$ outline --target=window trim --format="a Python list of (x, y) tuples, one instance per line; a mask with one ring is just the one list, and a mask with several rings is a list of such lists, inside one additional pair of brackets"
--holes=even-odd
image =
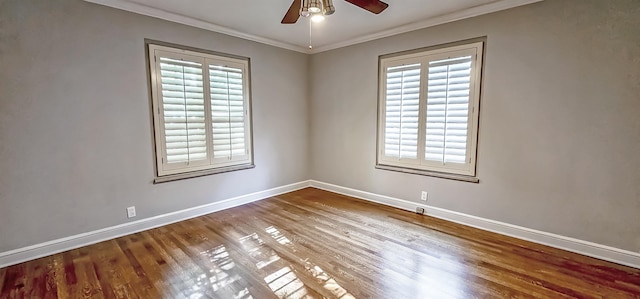
[[(160, 183), (239, 170), (255, 168), (254, 160), (252, 99), (251, 86), (251, 67), (250, 58), (180, 45), (153, 40), (145, 39), (145, 53), (147, 64), (148, 84), (150, 103), (153, 139), (154, 167), (154, 183)], [(208, 144), (207, 149), (207, 158), (213, 163), (187, 168), (163, 168), (163, 160), (165, 156), (165, 147), (162, 128), (161, 108), (158, 86), (158, 77), (156, 72), (155, 51), (159, 51), (179, 56), (191, 56), (203, 62), (203, 77), (208, 76), (207, 60), (223, 61), (235, 66), (240, 66), (245, 74), (243, 90), (245, 97), (246, 112), (245, 129), (249, 135), (245, 137), (248, 154), (239, 162), (232, 158), (229, 162), (215, 163), (211, 155), (213, 148)], [(203, 88), (206, 94), (210, 84), (206, 79)], [(210, 110), (210, 103), (206, 102), (209, 97), (205, 97), (205, 110)], [(210, 133), (211, 122), (206, 122), (207, 134)]]
[[(480, 100), (482, 93), (483, 76), (486, 42), (486, 37), (472, 39), (383, 55), (378, 57), (378, 92), (376, 144), (376, 169), (387, 170), (477, 183), (477, 154), (480, 116), (479, 117)], [(424, 67), (424, 62), (437, 60), (444, 55), (455, 52), (466, 52), (473, 51), (475, 60), (474, 64), (479, 66), (472, 69), (471, 80), (474, 80), (470, 94), (470, 105), (469, 118), (467, 155), (469, 162), (462, 164), (454, 164), (455, 167), (440, 167), (424, 160), (425, 132), (421, 127), (425, 125), (426, 119), (425, 111), (426, 91), (425, 85), (421, 82), (420, 91), (420, 99), (418, 147), (418, 160), (408, 159), (404, 161), (400, 158), (389, 158), (383, 155), (384, 151), (386, 111), (386, 68), (404, 63), (411, 64), (421, 62), (421, 73), (428, 69)]]

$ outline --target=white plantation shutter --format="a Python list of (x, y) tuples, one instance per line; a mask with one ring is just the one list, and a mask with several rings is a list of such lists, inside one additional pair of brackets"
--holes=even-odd
[(240, 169), (236, 166), (252, 166), (249, 91), (248, 59), (239, 59), (155, 45), (149, 45), (152, 88), (158, 176), (171, 175), (210, 169), (224, 171)]
[(162, 108), (164, 123), (164, 129), (166, 156), (167, 163), (190, 163), (207, 159), (205, 120), (204, 89), (202, 63), (181, 60), (164, 57), (159, 58), (162, 99)]
[(387, 68), (386, 85), (385, 124), (384, 154), (388, 156), (393, 157), (413, 159), (417, 159), (418, 155), (419, 121), (420, 81), (420, 64), (415, 64), (411, 65), (393, 67)]
[[(377, 168), (412, 172), (451, 178), (450, 174), (454, 175), (475, 176), (475, 166), (478, 124), (479, 89), (482, 61), (483, 41), (453, 46), (400, 55), (392, 55), (380, 59), (380, 84)], [(455, 179), (478, 181), (474, 178), (466, 179), (459, 176)]]
[(425, 159), (445, 163), (465, 163), (467, 148), (467, 133), (468, 125), (471, 67), (471, 56), (453, 58), (429, 62), (428, 71), (426, 118), (426, 136)]
[(231, 159), (235, 157), (243, 157), (247, 155), (245, 128), (245, 109), (243, 89), (243, 74), (242, 69), (216, 65), (209, 65), (212, 123), (213, 151), (214, 159), (222, 158), (225, 159)]

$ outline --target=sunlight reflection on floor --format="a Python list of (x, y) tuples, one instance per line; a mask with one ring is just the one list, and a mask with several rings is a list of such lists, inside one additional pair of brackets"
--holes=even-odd
[[(288, 265), (275, 270), (271, 269), (271, 273), (267, 274), (264, 279), (268, 286), (278, 298), (309, 298), (306, 287)], [(265, 245), (265, 243), (255, 232), (240, 239), (243, 249), (253, 258), (258, 261), (255, 265), (259, 269), (264, 270), (268, 272), (269, 266), (276, 262), (281, 261), (281, 257), (271, 248)]]
[(264, 278), (265, 281), (274, 292), (274, 294), (280, 298), (305, 298), (307, 294), (304, 285), (292, 271), (290, 267), (285, 267), (271, 274)]
[[(327, 290), (331, 292), (335, 296), (342, 299), (346, 299), (355, 298), (355, 297), (338, 284), (334, 279), (318, 266), (309, 261), (308, 257), (307, 259), (301, 261), (305, 266), (305, 270), (319, 283)], [(264, 230), (271, 235), (276, 241), (283, 245), (291, 247), (295, 250), (295, 245), (274, 226), (270, 226)]]
[[(337, 283), (335, 279), (308, 258), (300, 259), (296, 264), (286, 261), (256, 233), (252, 233), (239, 239), (242, 249), (252, 257), (258, 270), (263, 270), (265, 274), (264, 280), (274, 294), (279, 298), (297, 299), (304, 298), (314, 298), (321, 294), (330, 295), (343, 299), (354, 299), (353, 295)], [(202, 273), (196, 279), (196, 283), (193, 287), (192, 292), (186, 296), (191, 299), (206, 298), (212, 291), (217, 295), (227, 298), (244, 299), (253, 298), (243, 279), (236, 271), (236, 264), (231, 257), (225, 246), (221, 245), (200, 253), (208, 258), (212, 265), (208, 273)], [(274, 226), (270, 226), (264, 229), (276, 242), (287, 247), (294, 252), (298, 251), (295, 245)], [(300, 279), (300, 275), (309, 279), (308, 283), (314, 283), (316, 291), (309, 287)], [(324, 289), (317, 290), (318, 286)]]
[[(203, 252), (200, 254), (207, 256), (214, 266), (210, 269), (208, 273), (201, 274), (197, 279), (197, 283), (194, 287), (194, 291), (205, 290), (207, 287), (217, 293), (229, 296), (233, 296), (234, 299), (246, 299), (253, 298), (246, 287), (242, 288), (237, 291), (229, 291), (236, 289), (235, 285), (246, 285), (246, 282), (236, 273), (232, 270), (235, 266), (234, 262), (230, 257), (224, 245), (220, 245), (212, 249)], [(188, 298), (192, 299), (206, 297), (200, 292), (194, 293)]]
[[(465, 284), (461, 278), (465, 272), (464, 262), (458, 260), (457, 256), (449, 253), (454, 248), (434, 248), (432, 254), (426, 254), (417, 250), (405, 247), (393, 242), (385, 242), (384, 248), (381, 252), (386, 264), (383, 271), (382, 289), (388, 291), (393, 290), (397, 293), (388, 293), (388, 295), (398, 296), (398, 292), (402, 292), (402, 296), (414, 296), (418, 294), (426, 298), (470, 298), (466, 291)], [(402, 273), (405, 269), (410, 269), (414, 276), (409, 278)]]

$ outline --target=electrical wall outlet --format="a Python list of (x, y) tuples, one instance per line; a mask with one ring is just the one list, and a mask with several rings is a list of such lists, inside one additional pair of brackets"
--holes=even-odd
[(136, 216), (136, 213), (135, 206), (131, 206), (133, 207), (129, 207), (125, 210), (127, 211), (127, 216), (128, 218), (132, 218)]
[(428, 192), (424, 191), (422, 191), (421, 194), (421, 200), (423, 201), (427, 201), (428, 199)]

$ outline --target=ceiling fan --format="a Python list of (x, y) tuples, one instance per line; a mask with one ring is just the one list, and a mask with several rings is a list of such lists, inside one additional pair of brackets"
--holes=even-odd
[[(283, 24), (295, 24), (300, 16), (307, 17), (311, 15), (330, 15), (335, 12), (335, 8), (333, 5), (332, 0), (293, 0), (293, 2), (289, 8), (281, 22)], [(345, 0), (345, 1), (364, 9), (375, 14), (379, 14), (388, 7), (387, 3), (377, 0)]]

